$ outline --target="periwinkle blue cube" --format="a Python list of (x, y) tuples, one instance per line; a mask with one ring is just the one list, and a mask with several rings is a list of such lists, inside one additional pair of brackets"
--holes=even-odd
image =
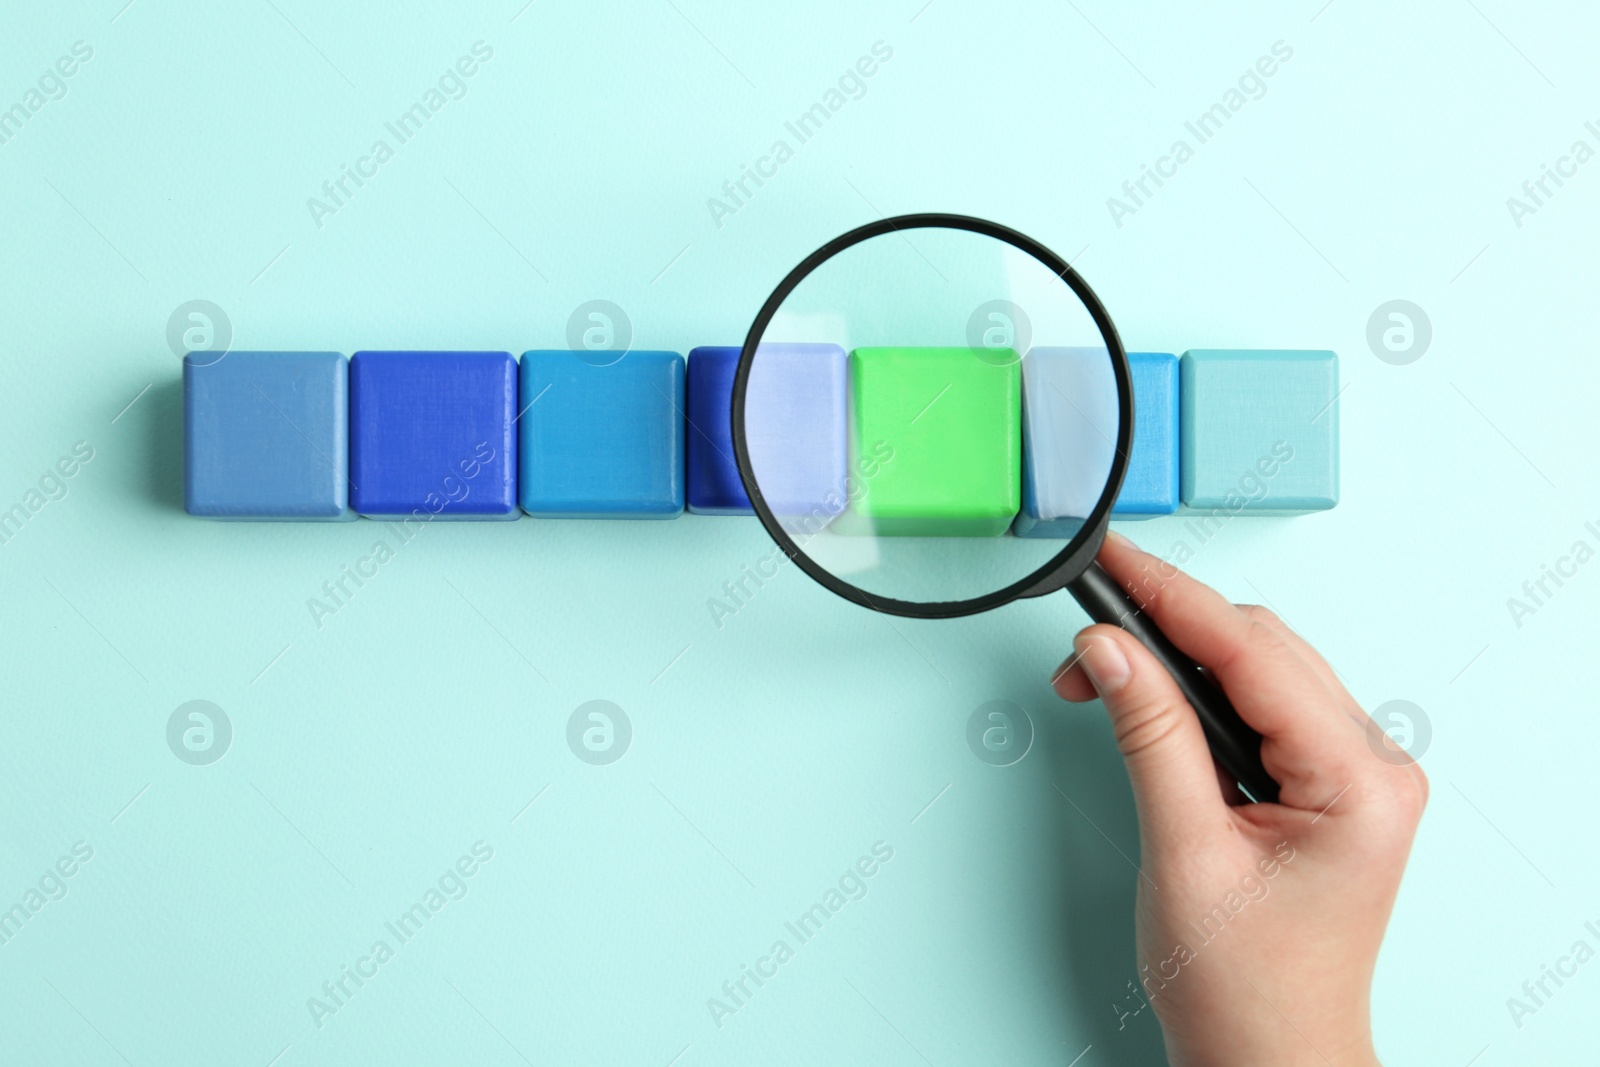
[(330, 352), (259, 352), (233, 351), (212, 362), (214, 353), (195, 353), (183, 361), (185, 508), (190, 515), (233, 520), (332, 521), (356, 518), (348, 503), (347, 361), (342, 354)]
[(684, 419), (685, 363), (677, 352), (631, 350), (614, 362), (599, 362), (596, 357), (613, 353), (543, 350), (526, 352), (521, 359), (521, 393), (524, 410), (519, 422), (520, 504), (528, 514), (542, 517), (671, 519), (685, 508)]
[[(834, 344), (761, 343), (746, 390), (745, 428), (751, 459), (764, 499), (779, 518), (813, 516), (829, 521), (844, 510), (847, 491), (847, 363), (844, 349)], [(731, 390), (741, 351), (739, 347), (706, 346), (693, 349), (687, 362), (687, 510), (698, 514), (745, 515), (754, 513), (737, 469), (731, 429)]]
[(367, 351), (355, 353), (350, 362), (350, 461), (351, 499), (356, 512), (372, 518), (515, 519), (519, 517), (514, 427), (519, 412), (517, 361), (507, 352), (407, 352)]
[[(1114, 455), (1120, 416), (1115, 376), (1105, 348), (1032, 348), (1023, 359), (1023, 504), (1012, 530), (1017, 536), (1066, 539), (1076, 534), (1104, 491)], [(1113, 519), (1139, 519), (1174, 513), (1179, 505), (1180, 374), (1178, 357), (1167, 353), (1128, 353), (1135, 409), (1133, 444), (1123, 486), (1113, 506)]]
[(1331, 509), (1339, 499), (1338, 361), (1335, 352), (1318, 350), (1191, 350), (1182, 356), (1182, 500), (1187, 507), (1229, 514), (1247, 512), (1292, 514)]

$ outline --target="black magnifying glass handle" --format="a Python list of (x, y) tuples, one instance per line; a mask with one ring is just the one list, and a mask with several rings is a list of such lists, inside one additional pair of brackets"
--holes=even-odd
[(1216, 680), (1176, 646), (1109, 575), (1094, 561), (1086, 571), (1067, 585), (1069, 591), (1095, 622), (1120, 626), (1140, 641), (1171, 674), (1180, 690), (1197, 714), (1212, 754), (1251, 799), (1257, 802), (1277, 802), (1280, 786), (1267, 774), (1261, 759), (1261, 736), (1243, 721)]

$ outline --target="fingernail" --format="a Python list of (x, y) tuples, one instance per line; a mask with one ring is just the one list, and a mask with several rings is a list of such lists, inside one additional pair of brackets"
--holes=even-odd
[(1106, 541), (1115, 545), (1121, 548), (1129, 548), (1133, 547), (1132, 542), (1123, 535), (1116, 531), (1108, 528), (1106, 536)]
[(1079, 654), (1079, 661), (1097, 691), (1102, 697), (1114, 694), (1126, 684), (1131, 675), (1131, 667), (1125, 655), (1113, 640), (1102, 637), (1080, 637), (1075, 641), (1075, 647)]
[(1069, 657), (1055, 669), (1050, 678), (1052, 688), (1063, 699), (1068, 699), (1063, 689), (1064, 681), (1073, 665), (1078, 661), (1079, 657), (1075, 650), (1073, 655)]

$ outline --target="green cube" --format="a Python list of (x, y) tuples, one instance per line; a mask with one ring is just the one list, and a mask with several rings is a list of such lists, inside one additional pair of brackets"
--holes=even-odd
[(861, 473), (847, 511), (835, 523), (836, 532), (885, 536), (1000, 536), (1007, 531), (1020, 506), (1020, 364), (1014, 352), (963, 347), (937, 348), (857, 348), (850, 355), (852, 469)]

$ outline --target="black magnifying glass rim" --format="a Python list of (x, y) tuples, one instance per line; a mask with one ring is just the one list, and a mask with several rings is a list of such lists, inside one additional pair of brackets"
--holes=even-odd
[[(753, 509), (766, 530), (786, 556), (814, 580), (837, 595), (880, 612), (911, 618), (952, 618), (984, 612), (1024, 597), (1055, 591), (1085, 571), (1096, 552), (1083, 552), (1091, 543), (1097, 551), (1124, 478), (1131, 449), (1134, 410), (1131, 377), (1125, 348), (1109, 315), (1095, 293), (1069, 263), (1030, 237), (992, 221), (954, 214), (918, 213), (880, 219), (856, 228), (828, 242), (806, 258), (784, 278), (762, 306), (746, 337), (734, 379), (731, 402), (731, 430), (737, 468)], [(1105, 490), (1078, 533), (1056, 555), (1026, 577), (984, 596), (957, 601), (927, 602), (881, 597), (844, 581), (815, 561), (791, 538), (766, 503), (753, 470), (744, 425), (744, 409), (749, 375), (758, 345), (779, 308), (805, 278), (820, 265), (853, 245), (891, 233), (924, 228), (958, 229), (1003, 241), (1038, 260), (1071, 288), (1090, 313), (1105, 342), (1112, 361), (1119, 399), (1119, 425), (1111, 472)]]

